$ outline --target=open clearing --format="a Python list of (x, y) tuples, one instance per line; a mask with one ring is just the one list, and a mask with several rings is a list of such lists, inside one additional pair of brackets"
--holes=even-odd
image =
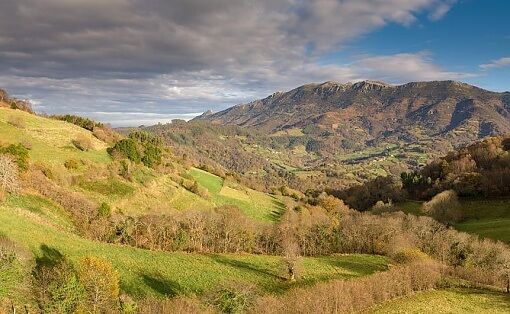
[(209, 190), (211, 197), (211, 201), (215, 206), (226, 205), (236, 205), (249, 217), (261, 220), (272, 221), (276, 219), (284, 209), (283, 197), (274, 196), (247, 188), (240, 190), (225, 186), (222, 178), (210, 173), (194, 167), (189, 173), (199, 184)]
[[(479, 200), (475, 199), (465, 199), (461, 201), (462, 211), (467, 219), (459, 223), (455, 224), (455, 228), (462, 231), (501, 241), (510, 244), (510, 200), (506, 199)], [(406, 213), (410, 213), (416, 215), (425, 215), (421, 210), (421, 202), (413, 201), (404, 202), (396, 204), (396, 207)]]

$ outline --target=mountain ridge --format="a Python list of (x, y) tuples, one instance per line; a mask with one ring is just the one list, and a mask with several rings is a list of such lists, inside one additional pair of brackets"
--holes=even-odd
[(409, 143), (420, 142), (422, 138), (443, 139), (455, 146), (463, 145), (488, 136), (510, 133), (510, 93), (494, 92), (461, 82), (447, 81), (413, 82), (399, 85), (395, 85), (374, 81), (363, 81), (344, 84), (330, 81), (303, 85), (286, 92), (275, 93), (265, 98), (248, 103), (240, 104), (219, 112), (200, 116), (194, 120), (207, 120), (214, 123), (256, 128), (268, 133), (297, 128), (328, 139), (355, 141), (362, 146), (371, 146), (371, 143), (386, 140), (402, 141)]

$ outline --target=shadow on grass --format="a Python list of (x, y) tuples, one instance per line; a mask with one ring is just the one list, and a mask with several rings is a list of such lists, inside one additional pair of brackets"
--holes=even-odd
[(158, 274), (141, 274), (141, 278), (142, 278), (145, 284), (157, 293), (169, 297), (174, 297), (178, 295), (183, 294), (184, 292), (181, 286), (175, 281), (169, 280)]
[(279, 221), (285, 212), (286, 211), (286, 207), (284, 203), (276, 198), (275, 196), (271, 195), (273, 205), (276, 206), (276, 209), (272, 211), (269, 215), (270, 219), (276, 222)]
[(343, 277), (348, 278), (361, 276), (365, 275), (369, 275), (379, 271), (384, 271), (388, 270), (388, 265), (383, 261), (385, 260), (377, 261), (367, 260), (362, 257), (364, 256), (335, 256), (331, 256), (323, 257), (322, 260), (333, 268), (337, 274)]
[(39, 267), (43, 266), (50, 267), (54, 266), (64, 261), (65, 260), (65, 256), (56, 249), (51, 247), (44, 244), (43, 243), (40, 247), (40, 248), (42, 255), (37, 257), (36, 256), (35, 262), (36, 260), (36, 265)]
[(247, 262), (237, 260), (229, 258), (225, 256), (217, 255), (209, 255), (214, 261), (222, 264), (237, 268), (241, 270), (251, 272), (258, 275), (267, 276), (274, 279), (282, 280), (286, 280), (286, 278), (278, 275), (267, 270), (259, 268), (256, 266)]

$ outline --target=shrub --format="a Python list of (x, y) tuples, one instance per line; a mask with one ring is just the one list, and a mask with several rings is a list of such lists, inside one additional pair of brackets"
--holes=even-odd
[(82, 134), (79, 134), (77, 138), (72, 141), (73, 145), (78, 149), (82, 151), (88, 151), (92, 149), (93, 149), (93, 145), (91, 139), (88, 137)]
[(462, 217), (462, 213), (460, 208), (460, 204), (458, 200), (457, 195), (453, 190), (448, 190), (440, 193), (433, 197), (430, 201), (423, 204), (423, 211), (427, 213), (437, 220), (444, 223), (448, 224), (452, 224), (459, 221)]
[(123, 139), (115, 143), (114, 147), (108, 148), (108, 153), (114, 157), (117, 155), (123, 158), (126, 158), (136, 163), (141, 163), (141, 156), (138, 150), (136, 141), (132, 139), (128, 138), (129, 139)]
[(18, 166), (19, 170), (24, 171), (28, 170), (29, 164), (29, 153), (28, 149), (21, 144), (12, 144), (6, 147), (0, 148), (0, 154), (4, 154), (11, 155)]
[(427, 290), (435, 287), (441, 277), (437, 265), (429, 263), (415, 264), (397, 267), (385, 272), (381, 272), (356, 280), (337, 280), (318, 284), (309, 288), (297, 288), (279, 297), (262, 297), (257, 300), (249, 313), (353, 313), (364, 312), (373, 306), (388, 300), (411, 294), (417, 291)]
[(110, 128), (106, 126), (102, 125), (103, 126), (95, 126), (93, 130), (93, 135), (100, 140), (107, 143), (112, 144), (121, 139), (121, 135), (117, 133)]
[[(120, 297), (120, 303), (121, 313), (124, 314), (133, 314), (140, 313), (137, 304), (129, 295), (123, 294)], [(159, 313), (166, 313), (164, 312), (156, 312)]]
[(150, 144), (154, 146), (160, 146), (164, 143), (163, 142), (161, 138), (148, 132), (137, 130), (139, 131), (134, 131), (129, 134), (129, 138), (130, 138), (142, 144)]
[(98, 210), (98, 214), (102, 217), (109, 217), (111, 214), (111, 208), (109, 204), (104, 202), (99, 206)]
[(244, 313), (252, 304), (255, 298), (255, 291), (254, 287), (245, 283), (229, 283), (221, 286), (214, 290), (209, 297), (209, 302), (214, 306), (222, 313)]
[(93, 131), (94, 127), (97, 126), (101, 126), (101, 124), (94, 121), (90, 119), (74, 115), (55, 115), (50, 117), (57, 120), (65, 121), (76, 125), (90, 131)]
[(161, 148), (152, 144), (146, 144), (146, 147), (144, 151), (144, 155), (142, 159), (142, 163), (146, 166), (151, 168), (162, 163), (162, 152)]
[[(19, 248), (12, 242), (8, 239), (0, 235), (0, 300), (7, 298), (15, 298), (19, 296), (25, 288), (25, 279), (29, 276), (23, 268), (23, 258)], [(2, 311), (2, 307), (0, 305), (0, 312)]]
[(394, 254), (393, 253), (393, 258), (397, 263), (404, 264), (422, 262), (426, 261), (430, 259), (428, 255), (416, 248), (407, 248), (409, 249), (404, 249), (399, 251)]
[(77, 274), (72, 264), (62, 255), (56, 250), (42, 245), (43, 256), (38, 258), (36, 267), (33, 274), (34, 281), (33, 288), (36, 299), (41, 310), (45, 313), (73, 313), (78, 312), (83, 309), (84, 288), (79, 281)]
[(11, 109), (15, 109), (23, 111), (30, 113), (34, 113), (30, 102), (28, 100), (10, 99), (9, 100)]
[(384, 203), (383, 201), (379, 201), (373, 206), (372, 207), (371, 212), (375, 214), (379, 214), (387, 212), (391, 212), (395, 210), (395, 209), (391, 200), (389, 200), (388, 203)]
[(147, 298), (139, 302), (138, 306), (140, 314), (166, 313), (193, 314), (207, 314), (218, 313), (212, 308), (208, 307), (195, 298), (178, 296), (170, 299), (165, 299)]
[(27, 185), (37, 191), (43, 196), (52, 200), (64, 208), (71, 217), (78, 230), (86, 234), (90, 230), (88, 230), (90, 222), (94, 217), (97, 217), (97, 209), (96, 205), (83, 196), (77, 193), (68, 190), (55, 184), (51, 181), (40, 171), (31, 171), (30, 174), (26, 178)]
[(3, 193), (7, 192), (9, 193), (13, 193), (17, 192), (20, 188), (20, 183), (19, 178), (18, 167), (10, 157), (4, 155), (0, 155), (0, 192)]
[(119, 276), (108, 261), (102, 258), (90, 256), (82, 260), (79, 270), (79, 277), (85, 292), (85, 306), (93, 313), (109, 313), (119, 311), (119, 294), (120, 290), (119, 283)]
[(79, 168), (80, 162), (78, 160), (74, 159), (70, 159), (66, 161), (65, 160), (64, 165), (65, 167), (70, 170), (75, 170)]

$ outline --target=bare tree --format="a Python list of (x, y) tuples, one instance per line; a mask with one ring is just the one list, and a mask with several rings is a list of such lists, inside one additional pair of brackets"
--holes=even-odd
[(5, 193), (5, 192), (12, 193), (17, 192), (20, 188), (18, 167), (11, 157), (4, 155), (0, 155), (0, 192)]
[(427, 213), (437, 220), (448, 225), (457, 222), (462, 219), (462, 212), (460, 208), (460, 204), (458, 200), (457, 194), (452, 190), (447, 190), (440, 193), (433, 197), (430, 201), (423, 204), (423, 211)]
[(281, 219), (278, 227), (280, 232), (282, 252), (284, 263), (287, 269), (289, 281), (295, 281), (296, 274), (299, 258), (300, 249), (297, 241), (297, 237), (298, 215), (292, 210), (288, 210)]

